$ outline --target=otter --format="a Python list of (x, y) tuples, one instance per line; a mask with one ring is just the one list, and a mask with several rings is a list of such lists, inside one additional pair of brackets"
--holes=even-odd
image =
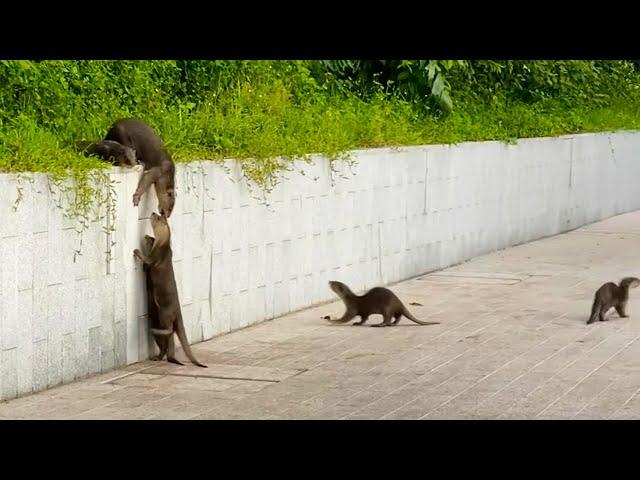
[[(147, 299), (147, 314), (151, 333), (160, 329), (158, 310), (153, 295), (152, 281), (150, 277), (150, 266), (143, 263), (143, 271), (145, 275), (145, 279)], [(159, 348), (160, 352), (167, 352), (169, 362), (184, 365), (175, 358), (175, 349), (173, 336), (159, 335), (153, 334), (154, 339)], [(147, 255), (152, 251), (155, 238), (145, 234), (143, 246), (143, 253)], [(163, 360), (164, 354), (152, 357), (153, 360)]]
[(157, 134), (143, 121), (136, 119), (120, 119), (114, 123), (108, 132), (105, 139), (118, 142), (135, 150), (137, 159), (144, 165), (144, 170), (133, 197), (133, 206), (138, 206), (141, 197), (153, 183), (158, 199), (158, 207), (160, 214), (170, 218), (175, 204), (175, 167), (174, 163)]
[(640, 285), (640, 279), (633, 277), (626, 277), (621, 280), (619, 286), (612, 282), (605, 283), (597, 290), (595, 294), (590, 318), (588, 319), (587, 324), (593, 323), (598, 317), (600, 321), (606, 321), (605, 315), (610, 308), (614, 307), (618, 314), (622, 318), (627, 318), (626, 307), (629, 295), (629, 288), (635, 288)]
[(85, 155), (94, 155), (117, 166), (134, 166), (138, 164), (135, 150), (118, 142), (110, 140), (104, 140), (99, 142), (77, 141), (75, 146), (80, 149)]
[[(335, 281), (330, 281), (329, 286), (341, 299), (345, 303), (346, 310), (343, 316), (339, 319), (333, 319), (325, 317), (331, 322), (338, 323), (344, 323), (348, 322), (357, 316), (361, 316), (361, 321), (352, 325), (363, 325), (371, 314), (381, 314), (383, 317), (383, 323), (371, 325), (373, 327), (379, 327), (396, 325), (400, 320), (402, 316), (404, 316), (416, 323), (422, 325), (432, 325), (439, 324), (439, 322), (424, 322), (417, 319), (412, 315), (396, 295), (388, 289), (381, 287), (375, 287), (360, 297), (354, 293), (343, 283)], [(391, 323), (392, 317), (396, 319)]]
[(140, 259), (147, 268), (145, 272), (147, 279), (147, 292), (151, 294), (155, 307), (150, 308), (151, 331), (160, 349), (160, 353), (152, 360), (161, 360), (166, 353), (168, 362), (182, 364), (174, 358), (173, 333), (176, 333), (187, 356), (194, 364), (204, 368), (208, 368), (196, 359), (191, 349), (186, 336), (172, 262), (172, 250), (170, 245), (171, 233), (166, 217), (153, 212), (150, 219), (155, 237), (145, 237), (144, 249), (150, 246), (150, 250), (143, 253), (138, 249), (133, 250), (134, 255)]

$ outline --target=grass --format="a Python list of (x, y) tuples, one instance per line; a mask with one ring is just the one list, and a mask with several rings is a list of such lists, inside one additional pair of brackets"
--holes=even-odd
[[(551, 100), (533, 105), (524, 104), (469, 106), (461, 105), (448, 117), (440, 119), (416, 113), (410, 104), (394, 98), (379, 97), (366, 101), (354, 97), (326, 99), (301, 105), (295, 103), (278, 88), (261, 94), (242, 92), (235, 98), (226, 99), (218, 108), (196, 108), (187, 113), (179, 109), (167, 110), (162, 117), (157, 114), (146, 120), (155, 127), (178, 163), (192, 160), (233, 158), (252, 167), (248, 175), (259, 184), (274, 169), (282, 168), (282, 163), (268, 160), (300, 158), (312, 153), (322, 153), (332, 157), (356, 148), (495, 140), (509, 141), (516, 138), (554, 136), (563, 134), (640, 128), (639, 101), (621, 103), (599, 107), (567, 109), (558, 102)], [(73, 138), (64, 139), (26, 117), (0, 132), (0, 170), (8, 172), (47, 172), (55, 177), (78, 176), (87, 170), (103, 168), (109, 166), (95, 158), (82, 156), (73, 149)], [(103, 136), (113, 119), (103, 119), (94, 129), (94, 139)]]
[[(488, 89), (480, 82), (472, 89), (466, 86), (473, 78), (460, 80), (451, 93), (454, 109), (448, 117), (435, 115), (415, 101), (406, 101), (381, 90), (363, 98), (348, 89), (333, 89), (315, 80), (304, 62), (191, 62), (181, 66), (179, 62), (13, 62), (0, 61), (0, 125), (0, 172), (45, 172), (58, 181), (70, 177), (89, 193), (89, 172), (110, 167), (104, 162), (80, 155), (73, 146), (77, 139), (101, 139), (116, 118), (134, 116), (143, 119), (156, 129), (177, 162), (233, 158), (243, 164), (246, 175), (258, 185), (270, 185), (289, 159), (306, 157), (309, 153), (322, 153), (333, 159), (352, 149), (389, 146), (456, 143), (466, 141), (500, 140), (509, 141), (520, 138), (639, 128), (640, 89), (627, 87), (629, 80), (640, 85), (639, 76), (601, 77), (610, 82), (600, 89), (608, 94), (573, 89), (575, 101), (542, 93), (536, 102), (514, 101), (514, 90), (480, 95), (459, 92)], [(543, 73), (552, 67), (542, 63), (538, 67)]]
[[(381, 89), (364, 96), (352, 88), (334, 88), (313, 78), (306, 62), (228, 61), (199, 62), (5, 61), (0, 59), (0, 171), (15, 173), (45, 172), (65, 200), (66, 215), (78, 219), (80, 236), (90, 221), (114, 214), (112, 185), (103, 170), (111, 165), (96, 158), (83, 156), (74, 149), (75, 140), (99, 140), (117, 118), (140, 117), (156, 129), (176, 161), (238, 159), (246, 176), (267, 191), (272, 188), (289, 160), (319, 153), (336, 160), (351, 149), (391, 146), (458, 143), (465, 141), (504, 140), (588, 132), (636, 129), (640, 128), (640, 76), (620, 66), (622, 73), (599, 77), (605, 80), (594, 89), (579, 75), (566, 95), (550, 94), (542, 87), (536, 87), (538, 101), (517, 101), (520, 92), (504, 86), (503, 93), (492, 87), (495, 79), (476, 81), (472, 89), (467, 84), (476, 80), (460, 77), (451, 92), (454, 108), (450, 115), (440, 116), (428, 110), (428, 102), (404, 100)], [(544, 74), (550, 66), (540, 64), (537, 69)]]

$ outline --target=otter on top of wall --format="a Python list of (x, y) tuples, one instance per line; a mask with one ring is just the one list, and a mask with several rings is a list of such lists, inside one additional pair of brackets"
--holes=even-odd
[(104, 140), (99, 142), (81, 141), (76, 142), (76, 147), (86, 155), (94, 155), (117, 166), (134, 166), (138, 164), (135, 150), (118, 142), (110, 140)]
[(105, 140), (112, 140), (135, 150), (137, 160), (144, 165), (144, 170), (133, 197), (133, 206), (138, 206), (141, 197), (153, 183), (158, 200), (158, 207), (160, 214), (170, 217), (175, 204), (175, 165), (160, 139), (153, 129), (140, 119), (120, 119), (113, 124), (106, 136)]

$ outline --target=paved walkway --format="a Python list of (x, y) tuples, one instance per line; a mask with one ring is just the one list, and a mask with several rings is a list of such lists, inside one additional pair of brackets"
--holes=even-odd
[[(617, 281), (624, 276), (640, 276), (640, 212), (623, 215), (565, 234), (486, 255), (447, 270), (406, 281), (391, 287), (407, 304), (418, 318), (442, 322), (435, 326), (418, 326), (405, 319), (396, 327), (382, 329), (328, 324), (321, 316), (342, 314), (341, 303), (323, 305), (204, 342), (193, 347), (199, 359), (209, 364), (209, 369), (154, 362), (143, 362), (60, 387), (0, 404), (0, 418), (53, 419), (565, 419), (640, 418), (640, 289), (631, 291), (630, 318), (620, 320), (615, 312), (609, 314), (610, 321), (586, 326), (594, 290), (606, 281)], [(377, 323), (380, 317), (372, 317), (369, 323)]]

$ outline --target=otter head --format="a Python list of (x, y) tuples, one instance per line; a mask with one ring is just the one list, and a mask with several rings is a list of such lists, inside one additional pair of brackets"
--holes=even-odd
[(625, 278), (620, 282), (622, 286), (626, 284), (629, 288), (635, 288), (639, 286), (640, 286), (640, 279), (639, 279), (635, 277), (629, 277)]
[(171, 234), (167, 219), (164, 215), (159, 215), (154, 212), (151, 215), (150, 219), (151, 223), (154, 233), (155, 239), (154, 246), (168, 244), (170, 243)]
[(332, 291), (337, 294), (340, 298), (344, 300), (353, 295), (350, 289), (343, 283), (336, 281), (329, 281), (329, 285)]
[(169, 218), (173, 210), (175, 203), (175, 192), (173, 188), (168, 188), (163, 191), (157, 192), (158, 201), (159, 213), (167, 218)]

